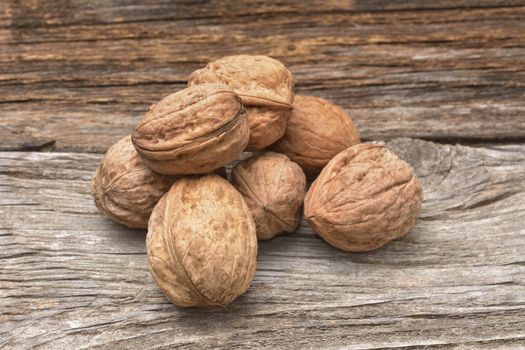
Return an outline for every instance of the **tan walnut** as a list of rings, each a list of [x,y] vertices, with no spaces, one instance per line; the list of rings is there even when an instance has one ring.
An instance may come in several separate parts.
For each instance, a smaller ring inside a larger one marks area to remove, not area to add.
[[[270,57],[257,55],[237,55],[220,58],[207,64],[204,68],[197,70],[190,75],[188,82],[189,86],[205,83],[225,83],[238,94],[247,110],[250,129],[250,138],[247,149],[251,151],[263,149],[277,140],[284,134],[287,120],[291,114],[293,98],[294,82],[291,72],[280,62]]]
[[[294,232],[299,224],[302,205],[306,190],[306,179],[302,169],[285,155],[272,152],[267,152],[255,156],[239,163],[232,169],[232,180],[237,189],[241,192],[254,218],[258,239],[270,239],[282,232]]]
[[[274,151],[285,154],[293,161],[299,164],[307,174],[314,175],[318,174],[327,163],[336,155],[347,148],[360,142],[359,133],[348,114],[341,108],[333,103],[319,97],[296,95],[294,100],[292,116],[289,118],[284,136],[271,147]]]
[[[128,135],[109,148],[97,169],[92,179],[92,190],[97,208],[103,213],[118,222],[132,228],[146,228],[152,210],[161,197],[168,191],[176,178],[155,173],[145,166],[132,144],[130,135]]]
[[[249,139],[249,130],[246,112],[238,95],[225,85],[211,84],[205,84],[187,88],[170,95],[153,105],[134,131],[132,135],[133,144],[146,165],[158,173],[170,175],[208,173],[238,158],[246,146]]]
[[[373,144],[359,144],[345,150],[331,160],[311,186],[305,198],[305,217],[315,231],[330,244],[342,250],[356,252],[373,250],[381,247],[407,233],[415,224],[420,212],[422,199],[422,189],[420,183],[411,167],[386,148]]]
[[[176,305],[184,307],[224,307],[248,289],[255,273],[257,250],[257,241],[254,223],[249,210],[240,193],[226,180],[216,175],[207,175],[201,177],[183,178],[177,181],[165,196],[159,201],[152,214],[149,224],[147,238],[147,249],[151,274],[165,296]]]

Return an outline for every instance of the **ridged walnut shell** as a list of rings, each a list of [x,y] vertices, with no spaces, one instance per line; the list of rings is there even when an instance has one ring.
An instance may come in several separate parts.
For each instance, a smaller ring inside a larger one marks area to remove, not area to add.
[[[314,230],[330,244],[340,249],[353,252],[368,251],[379,248],[407,233],[415,224],[420,212],[422,199],[422,188],[412,168],[393,153],[382,146],[371,144],[359,144],[345,150],[331,160],[311,186],[305,198],[305,217]]]
[[[318,97],[296,95],[293,104],[294,108],[291,116],[288,120],[284,136],[272,146],[272,150],[285,154],[293,161],[299,164],[307,174],[312,175],[318,174],[327,163],[336,155],[347,148],[360,143],[359,133],[348,114],[343,109],[331,102]]]
[[[205,84],[187,88],[170,95],[151,107],[149,112],[145,116],[133,132],[132,137],[133,144],[146,165],[156,172],[167,175],[208,173],[238,158],[246,146],[249,138],[249,130],[246,112],[241,103],[239,96],[226,86],[215,84]]]
[[[242,194],[254,218],[258,239],[269,239],[283,232],[292,232],[296,230],[300,222],[301,209],[306,191],[306,179],[302,169],[285,155],[271,152],[267,152],[238,163],[232,170],[232,180],[235,186]]]
[[[174,178],[155,173],[145,166],[132,144],[130,135],[128,135],[109,148],[97,169],[92,179],[92,191],[97,208],[104,214],[116,221],[131,228],[147,228],[151,212],[158,201],[168,191],[175,180]]]
[[[250,130],[250,138],[247,149],[251,151],[263,149],[283,136],[286,126],[286,122],[291,114],[294,90],[294,81],[291,72],[279,61],[266,56],[254,55],[236,55],[224,57],[209,63],[203,68],[195,71],[190,76],[188,82],[189,86],[207,83],[222,83],[228,85],[241,97],[243,105],[247,108]]]
[[[156,283],[167,298],[175,304],[182,307],[224,307],[248,289],[255,273],[257,250],[257,241],[254,223],[249,210],[240,193],[226,180],[216,175],[208,175],[203,177],[179,179],[155,207],[150,220],[147,237],[147,248],[150,271]]]

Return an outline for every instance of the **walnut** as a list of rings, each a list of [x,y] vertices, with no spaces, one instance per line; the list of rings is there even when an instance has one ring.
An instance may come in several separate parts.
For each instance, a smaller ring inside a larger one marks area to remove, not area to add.
[[[342,250],[359,252],[377,249],[407,233],[415,224],[421,210],[422,192],[420,183],[411,167],[386,148],[373,144],[359,144],[345,150],[331,160],[311,186],[305,198],[305,217],[315,231],[330,244]]]
[[[151,274],[165,296],[175,304],[184,307],[224,307],[247,290],[254,276],[256,264],[257,242],[254,223],[249,210],[240,193],[226,180],[216,175],[207,175],[202,177],[184,178],[178,180],[164,197],[159,202],[153,212],[149,223],[147,239],[147,249]]]
[[[249,130],[246,113],[238,96],[225,85],[211,84],[205,84],[187,88],[170,95],[151,107],[149,111],[133,132],[132,139],[134,145],[146,165],[156,172],[169,175],[207,173],[225,165],[238,157],[245,148],[249,138]]]
[[[204,68],[197,70],[190,75],[188,82],[189,86],[205,83],[225,83],[238,94],[247,110],[250,129],[250,138],[247,149],[251,151],[263,149],[283,136],[287,120],[290,116],[292,107],[294,83],[292,74],[281,62],[266,56],[238,55],[234,56],[228,56],[208,63]]]
[[[293,161],[299,164],[307,174],[312,175],[318,174],[327,163],[336,155],[347,148],[360,142],[360,136],[349,115],[337,105],[318,97],[297,95],[294,100],[292,116],[289,118],[284,136],[271,147],[274,151],[285,154]]]
[[[130,135],[128,135],[109,148],[97,169],[92,180],[92,190],[97,208],[103,213],[118,222],[132,228],[146,228],[151,212],[158,201],[169,189],[175,180],[175,178],[157,174],[145,166],[132,144]]]
[[[258,239],[269,239],[284,231],[292,232],[298,227],[300,220],[300,211],[306,190],[306,179],[304,173],[298,165],[292,162],[285,155],[271,152],[267,152],[238,163],[232,170],[232,180],[237,189],[241,192],[254,218]]]

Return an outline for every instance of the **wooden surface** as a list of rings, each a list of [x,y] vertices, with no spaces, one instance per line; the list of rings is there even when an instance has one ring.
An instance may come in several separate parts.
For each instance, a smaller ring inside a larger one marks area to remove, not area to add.
[[[525,1],[486,0],[386,1],[284,1],[278,4],[265,3],[168,1],[121,1],[7,0],[0,2],[0,349],[120,349],[224,348],[475,349],[525,349]],[[98,215],[90,194],[89,182],[102,153],[116,140],[129,132],[151,103],[184,86],[188,74],[211,59],[234,53],[270,54],[286,63],[295,75],[297,92],[330,98],[350,112],[366,140],[389,140],[387,145],[414,166],[423,183],[425,199],[420,221],[408,235],[373,253],[349,254],[334,249],[316,236],[304,221],[297,233],[260,244],[257,275],[249,292],[223,311],[181,310],[169,303],[156,288],[147,269],[143,231],[126,229]]]
[[[342,1],[290,1],[280,5],[261,4],[152,1],[150,5],[127,5],[121,1],[3,0],[0,7],[0,150],[34,149],[101,152],[131,129],[151,103],[184,86],[188,75],[211,59],[234,53],[255,53],[272,55],[287,64],[296,77],[298,93],[320,95],[341,104],[353,116],[365,139],[384,139],[403,136],[443,141],[525,140],[525,5],[525,1]]]
[[[412,164],[423,182],[425,198],[421,218],[414,230],[404,238],[374,252],[349,254],[332,248],[314,234],[304,221],[297,233],[260,244],[257,275],[250,290],[226,310],[215,312],[178,309],[165,299],[154,284],[148,271],[144,240],[145,232],[126,229],[100,216],[92,203],[89,185],[92,172],[100,159],[100,155],[72,153],[0,153],[0,210],[9,212],[0,223],[0,258],[2,262],[0,296],[0,344],[7,348],[47,347],[52,348],[193,348],[197,346],[318,348],[346,346],[357,349],[395,348],[426,345],[429,349],[465,347],[486,349],[525,347],[525,145],[483,148],[443,145],[408,139],[395,139],[388,146]]]

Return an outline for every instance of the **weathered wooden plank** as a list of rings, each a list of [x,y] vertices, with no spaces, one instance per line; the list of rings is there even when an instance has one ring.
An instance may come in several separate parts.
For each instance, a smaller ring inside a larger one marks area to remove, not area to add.
[[[32,27],[42,25],[65,25],[83,23],[95,24],[100,23],[112,23],[148,21],[154,18],[158,20],[202,19],[260,16],[270,17],[280,14],[295,14],[299,12],[359,12],[420,10],[467,9],[509,8],[523,5],[523,0],[438,0],[430,2],[424,2],[419,0],[399,1],[370,0],[362,1],[332,1],[328,2],[320,0],[310,1],[307,8],[303,1],[293,0],[278,3],[272,2],[259,2],[257,7],[247,3],[225,3],[221,1],[201,1],[197,3],[184,1],[151,1],[147,4],[127,2],[110,2],[99,0],[89,2],[77,1],[59,2],[51,0],[39,0],[35,2],[15,1],[1,2],[0,7],[0,24],[6,26]],[[44,12],[47,16],[39,16]],[[13,18],[18,20],[13,24]]]
[[[319,348],[378,349],[382,348],[427,349],[517,349],[525,346],[525,145],[503,145],[480,148],[444,145],[409,139],[397,139],[388,143],[389,147],[414,166],[423,183],[425,198],[422,215],[414,231],[377,252],[348,254],[334,249],[315,236],[304,221],[297,233],[260,244],[257,275],[250,290],[225,311],[181,310],[170,304],[158,291],[148,273],[143,231],[128,230],[100,216],[92,203],[89,191],[90,177],[100,158],[97,154],[21,152],[0,152],[0,348],[19,349],[34,348],[189,348]]]
[[[10,0],[0,4],[0,150],[38,149],[101,152],[120,137],[128,133],[150,104],[167,94],[183,87],[188,74],[209,60],[228,54],[243,53],[269,54],[285,62],[297,77],[297,93],[312,94],[332,99],[349,111],[360,128],[365,139],[387,139],[401,135],[437,140],[525,140],[525,1],[444,1],[422,2],[349,1],[319,2],[288,1],[279,5],[208,2],[201,4],[153,1],[146,5],[102,1],[90,2],[41,0],[36,3]]]

